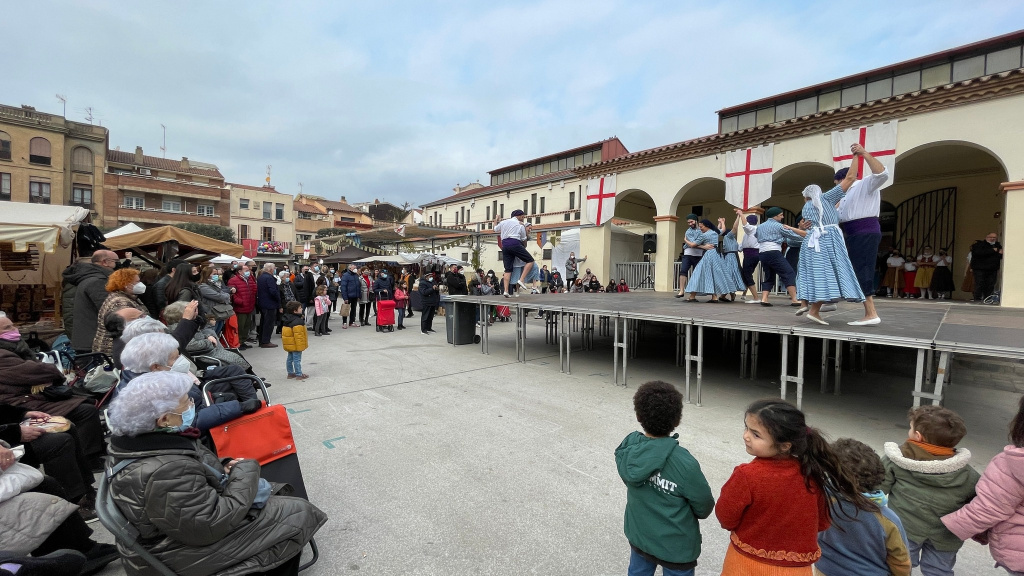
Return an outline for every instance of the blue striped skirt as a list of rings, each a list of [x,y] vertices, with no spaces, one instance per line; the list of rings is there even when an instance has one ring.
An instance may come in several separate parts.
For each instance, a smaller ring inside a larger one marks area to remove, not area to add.
[[[825,231],[817,239],[817,247],[811,247],[807,241],[800,250],[799,267],[796,284],[798,299],[810,302],[836,302],[840,300],[855,302],[863,302],[865,298],[849,258],[842,232],[838,226],[825,226]]]

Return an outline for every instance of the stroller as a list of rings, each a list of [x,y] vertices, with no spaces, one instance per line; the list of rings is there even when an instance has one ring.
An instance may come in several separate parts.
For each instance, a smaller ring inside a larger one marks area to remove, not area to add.
[[[385,291],[377,291],[375,295],[377,304],[376,325],[376,331],[381,332],[385,331],[392,332],[395,330],[396,322],[396,310],[395,312],[396,302],[392,299],[383,299],[387,292]]]

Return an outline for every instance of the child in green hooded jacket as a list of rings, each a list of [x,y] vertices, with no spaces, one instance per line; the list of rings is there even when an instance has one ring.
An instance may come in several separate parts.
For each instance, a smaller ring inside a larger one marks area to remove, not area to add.
[[[701,534],[697,520],[706,518],[713,512],[715,501],[707,481],[696,459],[678,443],[678,434],[669,435],[681,423],[682,395],[671,384],[653,380],[639,387],[633,398],[636,416],[643,429],[627,436],[615,451],[618,473],[627,487],[627,501],[624,517],[624,531],[631,548],[629,576],[651,576],[659,564],[666,576],[692,576],[701,550]]]

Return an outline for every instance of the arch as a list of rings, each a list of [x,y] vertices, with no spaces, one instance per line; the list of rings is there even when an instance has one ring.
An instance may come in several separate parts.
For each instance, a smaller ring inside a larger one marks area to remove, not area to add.
[[[774,172],[772,184],[772,197],[786,197],[799,195],[808,184],[818,184],[825,191],[833,186],[834,166],[812,161],[804,161],[788,165]]]
[[[722,197],[724,199],[725,181],[719,178],[711,177],[699,177],[687,183],[678,190],[669,203],[669,210],[662,212],[666,214],[676,214],[682,201],[687,194],[699,187],[702,189],[712,186],[708,183],[718,183],[718,187],[720,187],[722,192]]]
[[[12,160],[12,147],[11,138],[9,134],[3,131],[0,131],[0,159],[5,160]]]
[[[1009,174],[1009,171],[1004,160],[997,154],[988,147],[964,140],[937,140],[939,141],[929,142],[907,150],[897,155],[896,160],[897,167],[901,163],[911,159],[916,155],[929,149],[949,147],[964,147],[978,151],[991,158],[995,161],[1004,174]],[[899,177],[899,171],[897,170],[896,176]]]
[[[51,165],[51,147],[50,143],[46,138],[40,137],[35,137],[30,140],[30,155],[29,160],[31,163]]]
[[[88,148],[84,146],[77,146],[72,151],[71,159],[72,165],[72,170],[78,172],[83,172],[92,173],[94,169],[94,159],[92,151]]]
[[[615,217],[641,222],[653,224],[654,218],[657,214],[657,208],[655,202],[649,193],[641,189],[632,188],[615,195]]]

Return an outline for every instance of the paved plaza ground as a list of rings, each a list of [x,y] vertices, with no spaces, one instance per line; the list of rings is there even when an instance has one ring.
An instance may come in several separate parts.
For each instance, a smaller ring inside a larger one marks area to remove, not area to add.
[[[659,378],[683,387],[682,370],[674,366],[669,331],[647,330],[639,358],[631,361],[628,387],[612,385],[611,338],[597,337],[593,351],[573,352],[572,375],[559,373],[557,346],[544,344],[541,320],[531,320],[526,365],[515,362],[514,323],[492,325],[490,355],[481,355],[479,346],[447,346],[443,318],[435,319],[436,335],[420,335],[418,314],[407,331],[379,334],[369,327],[343,330],[335,319],[333,335],[311,339],[302,367],[311,377],[302,383],[284,379],[285,352],[279,349],[255,349],[245,353],[259,373],[272,381],[271,399],[288,406],[310,497],[331,519],[317,535],[321,560],[304,574],[458,575],[505,574],[586,575],[625,574],[629,550],[621,529],[626,490],[617,474],[612,453],[623,437],[637,428],[630,400],[638,384]],[[707,346],[702,407],[686,405],[678,439],[698,459],[716,495],[735,465],[749,461],[741,439],[743,409],[755,398],[778,395],[777,370],[766,364],[758,381],[739,380],[736,354]],[[856,437],[880,451],[884,442],[905,440],[912,383],[902,366],[889,356],[866,373],[844,372],[842,396],[820,395],[812,360],[803,404],[811,425],[823,428],[832,438]],[[965,416],[969,432],[962,444],[974,453],[973,465],[980,471],[1006,442],[1006,429],[1019,396],[996,390],[955,385],[955,376],[945,404]],[[729,537],[713,517],[700,523],[704,543],[697,574],[719,574]],[[969,541],[959,555],[957,574],[997,575],[987,549]],[[122,574],[120,566],[111,566],[101,574]]]

